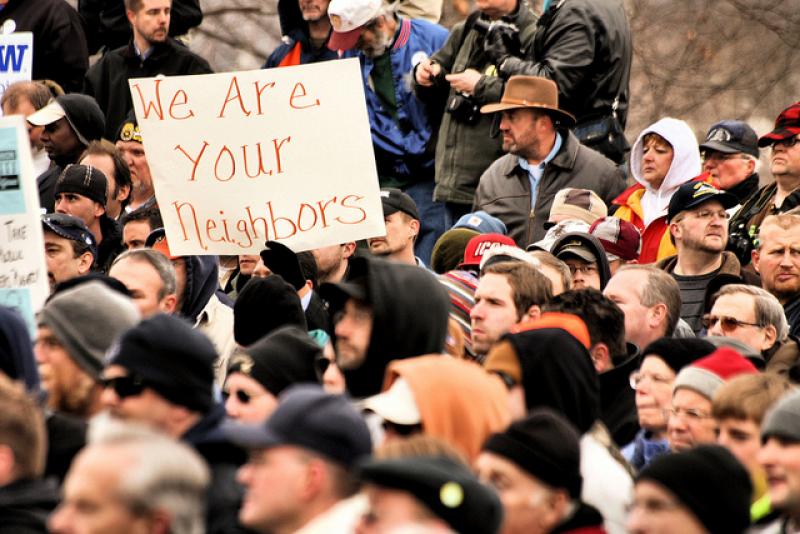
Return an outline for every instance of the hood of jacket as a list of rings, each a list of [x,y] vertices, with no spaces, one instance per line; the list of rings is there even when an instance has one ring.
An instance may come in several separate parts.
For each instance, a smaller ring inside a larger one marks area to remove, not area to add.
[[[582,232],[570,232],[563,235],[555,241],[551,249],[552,255],[557,255],[559,249],[568,243],[575,241],[579,242],[585,247],[592,251],[597,259],[599,278],[600,276],[600,290],[604,289],[611,276],[611,272],[609,262],[605,250],[599,240],[594,236],[590,234]]]
[[[645,227],[657,218],[666,215],[670,199],[679,186],[695,177],[701,173],[702,166],[697,139],[688,124],[682,120],[666,117],[647,127],[639,135],[633,146],[630,156],[630,167],[633,178],[646,189],[641,201],[644,214],[644,221]],[[641,172],[643,155],[643,138],[650,133],[655,133],[669,142],[673,149],[673,158],[669,169],[661,185],[657,190],[653,189],[644,179]]]
[[[37,391],[39,387],[39,379],[28,328],[21,316],[14,310],[4,306],[0,306],[0,371],[12,379],[23,381],[28,391]]]
[[[180,312],[182,316],[188,319],[192,324],[196,323],[198,316],[219,287],[217,256],[202,256],[192,255],[182,257],[186,265],[186,283]]]
[[[301,9],[297,0],[278,0],[277,8],[282,36],[294,36],[299,32],[304,36],[308,36],[308,24],[303,18]]]
[[[502,338],[510,342],[519,360],[522,371],[522,385],[524,389],[526,406],[529,410],[538,406],[550,407],[568,419],[583,436],[599,417],[601,402],[599,381],[588,351],[574,336],[559,328],[546,328],[506,335]]]
[[[351,395],[358,398],[380,393],[387,365],[390,361],[424,355],[443,352],[446,340],[450,306],[447,292],[432,273],[420,267],[377,259],[361,257],[352,259],[350,263],[350,280],[365,277],[367,289],[367,297],[373,311],[372,329],[369,346],[364,362],[359,368],[344,371],[347,388]]]

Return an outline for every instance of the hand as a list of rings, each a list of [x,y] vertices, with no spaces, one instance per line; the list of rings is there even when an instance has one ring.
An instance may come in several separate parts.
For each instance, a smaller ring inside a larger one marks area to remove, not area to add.
[[[476,69],[469,69],[457,74],[450,74],[445,77],[453,89],[469,95],[473,95],[476,86],[482,75]]]
[[[498,66],[509,56],[521,56],[521,45],[518,30],[514,26],[507,24],[493,24],[488,31],[484,39],[484,49],[487,55],[492,61],[494,65]]]
[[[432,86],[436,77],[441,73],[441,66],[427,58],[426,58],[417,65],[415,73],[416,82],[421,86],[428,87]]]
[[[296,255],[293,251],[284,245],[275,241],[266,241],[266,249],[261,251],[260,255],[266,267],[274,273],[279,275],[297,290],[305,286],[306,282]]]

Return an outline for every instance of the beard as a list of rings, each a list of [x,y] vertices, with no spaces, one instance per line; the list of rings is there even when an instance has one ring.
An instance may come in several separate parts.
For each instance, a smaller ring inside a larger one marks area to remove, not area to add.
[[[383,55],[390,47],[392,43],[393,37],[387,33],[381,31],[377,33],[375,42],[368,44],[362,44],[360,48],[361,51],[367,58],[374,59]]]

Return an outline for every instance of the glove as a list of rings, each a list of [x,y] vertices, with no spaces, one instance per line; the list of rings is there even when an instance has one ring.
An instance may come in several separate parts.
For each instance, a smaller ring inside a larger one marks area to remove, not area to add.
[[[487,55],[492,61],[494,65],[499,65],[509,56],[521,56],[521,44],[519,38],[519,31],[514,25],[495,22],[489,29],[484,39],[484,49]]]
[[[261,251],[260,255],[267,268],[274,273],[279,275],[297,290],[305,286],[306,282],[296,255],[293,251],[284,245],[275,241],[266,241],[266,249]]]

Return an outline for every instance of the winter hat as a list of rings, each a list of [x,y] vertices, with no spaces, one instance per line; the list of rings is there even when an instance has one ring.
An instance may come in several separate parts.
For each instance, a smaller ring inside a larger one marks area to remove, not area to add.
[[[138,323],[140,319],[139,311],[130,299],[111,289],[99,281],[92,281],[68,290],[62,291],[48,302],[38,315],[38,325],[48,327],[64,346],[69,356],[91,377],[97,379],[103,367],[103,359],[106,352],[115,340],[124,332]]]
[[[265,278],[252,278],[239,294],[234,305],[234,338],[238,344],[245,347],[254,343],[277,328],[287,325],[294,325],[302,329],[307,329],[307,324],[301,302],[294,288],[278,275],[273,274]]]
[[[800,391],[796,391],[786,395],[779,400],[768,412],[762,424],[761,433],[762,439],[766,439],[772,436],[776,436],[793,441],[800,442]]]
[[[516,248],[516,244],[510,237],[500,234],[491,233],[489,234],[482,234],[474,237],[468,242],[464,251],[463,260],[460,267],[472,267],[476,268],[481,265],[484,255],[495,248],[505,245],[508,247]],[[516,250],[523,252],[520,248]]]
[[[107,199],[106,195],[108,187],[108,180],[104,173],[98,169],[89,165],[69,164],[63,171],[57,180],[55,186],[54,194],[57,195],[63,193],[74,193],[88,198],[91,200],[99,203],[105,207]]]
[[[482,234],[493,233],[507,235],[507,228],[503,221],[498,218],[493,216],[482,210],[474,212],[463,215],[453,226],[453,228],[463,228],[470,229]]]
[[[214,372],[213,366],[218,356],[211,341],[202,333],[194,329],[184,320],[172,315],[158,314],[143,321],[123,334],[118,343],[114,344],[106,355],[106,366],[118,365],[141,378],[144,384],[172,403],[204,413],[210,410],[214,402],[213,392]]]
[[[725,336],[706,336],[704,339],[715,346],[716,348],[727,347],[735,350],[751,362],[757,369],[762,370],[765,368],[766,364],[763,354],[740,340]]]
[[[45,126],[53,123],[62,118],[66,118],[76,136],[83,145],[88,145],[90,141],[102,139],[105,128],[105,119],[102,111],[93,97],[77,93],[71,93],[59,96],[41,109],[27,117],[27,121],[36,126]]]
[[[142,143],[143,141],[134,110],[131,110],[124,121],[117,130],[116,139],[117,140],[125,142],[132,141]]]
[[[765,147],[773,144],[778,141],[784,140],[800,134],[800,100],[790,105],[780,113],[775,122],[773,130],[758,139],[758,147]]]
[[[595,192],[586,189],[572,188],[565,188],[558,191],[555,196],[549,214],[549,220],[544,225],[546,229],[557,224],[549,221],[557,217],[564,219],[576,219],[592,225],[597,219],[607,216],[608,212],[607,206],[604,202]]]
[[[464,228],[452,228],[441,235],[434,245],[431,258],[431,268],[438,274],[442,274],[451,270],[456,269],[463,259],[466,247],[470,240],[480,234],[472,229]]]
[[[639,257],[641,246],[641,235],[637,229],[632,223],[620,219],[616,217],[604,217],[597,220],[590,226],[588,233],[592,235],[598,239],[602,245],[610,262],[620,259],[627,261],[635,260]]]
[[[718,445],[701,445],[687,451],[659,456],[643,469],[637,479],[637,483],[644,480],[652,481],[666,488],[678,498],[697,518],[711,534],[738,534],[743,532],[750,526],[750,516],[749,512],[752,487],[750,476],[746,470],[728,450]]]
[[[697,360],[714,352],[716,348],[713,344],[704,339],[696,338],[682,338],[662,337],[648,344],[641,353],[643,358],[650,356],[656,356],[663,360],[676,374],[686,366]]]
[[[512,423],[504,432],[491,435],[482,449],[507,458],[542,482],[557,488],[565,488],[573,499],[579,499],[583,482],[580,471],[580,438],[575,429],[561,416],[549,409],[539,408],[530,411],[525,419]]]
[[[314,366],[315,359],[322,353],[318,344],[314,342],[304,330],[292,325],[278,328],[246,348],[244,352],[232,357],[228,369],[228,374],[239,372],[252,378],[261,384],[271,393],[276,396],[291,384],[305,382],[318,382]]]
[[[719,387],[732,378],[741,374],[758,372],[756,367],[739,353],[732,349],[725,347],[716,350],[709,355],[697,360],[680,371],[675,381],[673,392],[683,387],[693,390],[711,400]]]

